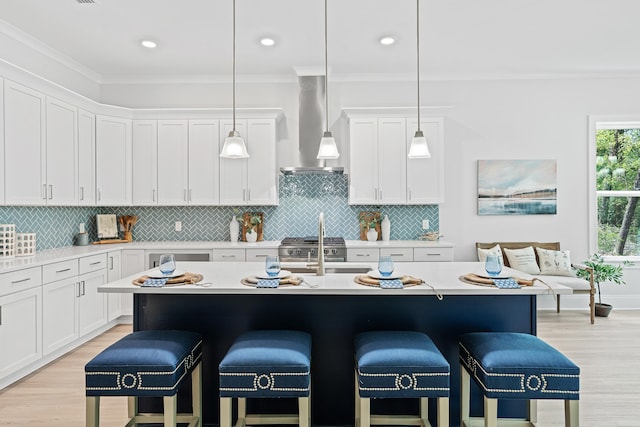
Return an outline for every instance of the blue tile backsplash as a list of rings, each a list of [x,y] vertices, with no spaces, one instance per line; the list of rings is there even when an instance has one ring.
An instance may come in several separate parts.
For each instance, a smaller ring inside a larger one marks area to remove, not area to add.
[[[229,240],[229,222],[234,214],[240,215],[246,211],[264,211],[264,240],[279,240],[288,236],[297,237],[317,234],[317,220],[319,211],[325,213],[326,236],[341,236],[348,240],[359,239],[359,224],[357,218],[360,211],[380,211],[391,220],[391,240],[416,239],[423,231],[421,227],[423,218],[430,221],[430,230],[439,230],[439,209],[437,205],[422,205],[414,206],[394,205],[388,206],[348,205],[348,175],[312,175],[296,176],[280,176],[280,206],[198,207],[187,206],[173,207],[36,207],[0,206],[0,223],[15,223],[17,232],[37,232],[37,250],[47,249],[72,245],[80,223],[85,222],[91,241],[96,239],[95,214],[114,213],[118,215],[138,215],[138,221],[133,228],[133,239],[140,241],[177,240],[188,241]],[[174,221],[182,221],[182,232],[174,232]]]

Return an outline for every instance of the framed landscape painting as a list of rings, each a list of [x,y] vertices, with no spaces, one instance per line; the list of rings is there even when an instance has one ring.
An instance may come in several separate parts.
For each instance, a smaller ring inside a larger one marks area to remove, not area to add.
[[[557,214],[557,171],[556,160],[478,160],[478,215],[524,215]]]

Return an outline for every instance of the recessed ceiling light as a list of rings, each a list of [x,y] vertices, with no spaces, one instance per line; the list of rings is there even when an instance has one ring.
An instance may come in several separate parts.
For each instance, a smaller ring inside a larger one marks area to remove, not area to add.
[[[384,36],[379,39],[380,44],[387,46],[395,43],[395,38],[391,36]]]
[[[260,43],[264,46],[272,46],[275,44],[275,40],[272,38],[268,37],[264,37],[260,39]]]
[[[144,40],[142,41],[141,42],[142,46],[143,46],[150,49],[154,48],[158,45],[156,43],[150,40]]]

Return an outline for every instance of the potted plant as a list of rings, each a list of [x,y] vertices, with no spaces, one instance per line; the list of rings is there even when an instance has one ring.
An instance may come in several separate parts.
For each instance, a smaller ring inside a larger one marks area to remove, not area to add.
[[[256,242],[258,233],[257,232],[257,227],[261,222],[261,218],[258,214],[253,214],[245,219],[244,225],[246,229],[246,242]]]
[[[378,233],[376,229],[376,224],[379,222],[375,216],[372,216],[368,218],[363,217],[360,221],[360,226],[361,224],[362,229],[367,229],[366,235],[368,241],[376,241],[378,237]]]
[[[607,264],[601,255],[597,254],[593,254],[589,260],[583,264],[593,269],[593,278],[597,288],[598,300],[595,304],[595,315],[601,317],[607,317],[611,311],[613,307],[609,304],[602,303],[600,285],[601,282],[611,282],[617,284],[626,284],[623,275],[623,265],[633,265],[631,261],[626,260],[620,265]],[[577,276],[587,280],[591,278],[588,270],[577,269]]]

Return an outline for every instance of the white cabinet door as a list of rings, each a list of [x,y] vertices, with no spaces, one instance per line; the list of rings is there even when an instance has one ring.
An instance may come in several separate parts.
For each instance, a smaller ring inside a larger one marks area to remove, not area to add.
[[[157,121],[155,120],[134,120],[132,124],[132,155],[134,167],[132,173],[132,203],[136,206],[153,205],[157,204]]]
[[[158,120],[158,127],[157,153],[158,159],[158,205],[186,205],[189,199],[188,182],[188,122],[185,120]]]
[[[407,204],[433,204],[444,203],[444,119],[435,117],[437,118],[427,118],[421,119],[421,128],[427,140],[431,157],[426,159],[407,159]],[[407,131],[407,147],[409,146],[414,133],[417,128],[417,120],[408,120]]]
[[[0,102],[0,204],[5,204],[5,173],[4,150],[5,152],[4,141],[4,80],[0,77],[0,98],[3,102]]]
[[[220,188],[219,181],[219,124],[218,120],[189,120],[188,153],[188,161],[189,205],[219,205],[219,192]]]
[[[248,159],[236,159],[220,158],[220,205],[246,205],[247,201],[247,175]],[[224,120],[220,122],[220,128],[219,153],[221,150],[225,139],[233,127],[232,120]],[[236,120],[236,129],[245,140],[247,144],[246,120]],[[250,157],[252,155],[249,148]]]
[[[142,272],[142,271],[146,270],[145,263],[145,254],[144,250],[122,250],[121,269],[121,277],[125,277]],[[131,316],[133,312],[133,294],[125,293],[121,295],[121,314]]]
[[[106,283],[107,278],[107,274],[106,270],[102,269],[97,271],[78,276],[80,284],[79,311],[79,336],[82,336],[95,330],[107,323],[107,298],[105,293],[98,293],[98,287]]]
[[[80,109],[78,112],[78,204],[81,206],[91,206],[96,204],[95,189],[95,164],[96,160],[95,151],[95,114]]]
[[[43,354],[48,354],[72,342],[78,338],[78,302],[80,295],[80,286],[77,277],[74,277],[46,284],[42,288],[43,326]]]
[[[247,190],[247,205],[275,205],[278,203],[277,180],[276,153],[276,132],[274,119],[251,119],[247,121],[247,144],[250,155],[248,163]]]
[[[46,171],[47,205],[77,205],[77,197],[76,192],[77,188],[78,152],[77,127],[77,107],[47,96],[46,103]]]
[[[44,205],[46,201],[45,162],[45,96],[41,93],[5,79],[4,87],[5,175],[5,204],[10,205]]]
[[[38,287],[0,297],[0,342],[2,346],[0,353],[0,379],[42,358],[42,287]]]
[[[378,204],[377,195],[378,186],[377,179],[378,152],[377,148],[378,130],[377,119],[373,118],[362,119],[358,118],[350,119],[350,159],[349,182],[349,204]]]
[[[112,251],[107,253],[107,283],[108,283],[121,279],[121,251]],[[108,321],[114,320],[121,315],[122,303],[122,296],[127,294],[111,293],[107,293],[108,305]]]
[[[377,204],[404,204],[406,200],[406,120],[403,118],[380,118],[378,121],[378,143],[377,147],[378,163],[377,169],[378,173],[378,188],[377,195],[378,197]]]
[[[132,141],[131,120],[108,116],[98,115],[96,119],[96,172],[97,204],[103,206],[124,206],[131,205],[131,183],[132,161],[131,148]]]

